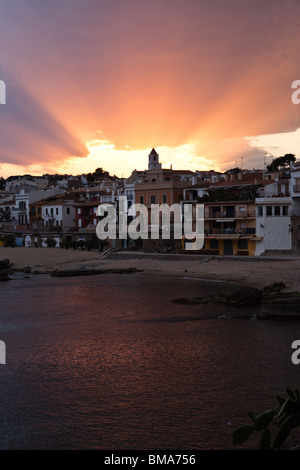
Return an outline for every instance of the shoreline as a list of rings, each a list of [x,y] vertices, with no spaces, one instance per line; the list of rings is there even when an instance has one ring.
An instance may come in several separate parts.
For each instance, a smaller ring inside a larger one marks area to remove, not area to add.
[[[283,291],[290,292],[299,290],[300,268],[300,258],[292,257],[265,258],[261,257],[253,259],[246,257],[242,259],[222,258],[207,256],[197,258],[193,255],[179,255],[181,259],[160,257],[156,254],[139,254],[126,252],[125,256],[121,253],[118,259],[118,254],[114,253],[111,258],[103,256],[102,252],[57,248],[50,248],[0,247],[0,260],[9,258],[12,272],[21,272],[35,274],[50,274],[54,271],[82,270],[83,275],[85,270],[94,271],[95,275],[99,271],[119,270],[139,272],[143,275],[151,275],[175,277],[183,277],[193,279],[231,282],[241,285],[261,288],[277,282],[282,282],[287,286]]]
[[[157,254],[144,256],[136,253],[130,253],[125,257],[120,252],[120,260],[114,252],[112,258],[105,257],[100,251],[69,250],[58,248],[38,248],[10,247],[0,249],[0,260],[3,265],[11,263],[6,276],[2,281],[12,281],[37,275],[49,275],[55,277],[87,276],[101,274],[130,274],[137,273],[143,276],[177,278],[199,281],[222,282],[235,284],[236,290],[225,298],[217,296],[210,297],[172,299],[176,303],[197,304],[202,303],[223,304],[229,308],[231,317],[244,319],[255,318],[265,320],[271,319],[278,320],[300,320],[300,296],[299,290],[300,266],[300,259],[295,257],[287,259],[283,258],[255,259],[250,258],[236,259],[217,258],[206,256],[192,259],[181,255],[179,261],[175,257],[168,259],[161,257]]]

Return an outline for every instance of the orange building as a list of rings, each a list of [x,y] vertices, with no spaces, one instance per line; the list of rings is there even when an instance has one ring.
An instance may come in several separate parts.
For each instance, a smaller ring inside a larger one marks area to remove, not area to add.
[[[135,184],[135,203],[143,204],[150,209],[151,204],[167,204],[170,206],[173,204],[178,203],[178,205],[183,198],[183,190],[191,185],[192,180],[197,175],[189,170],[182,170],[162,169],[159,160],[159,156],[154,148],[149,155],[148,170],[144,172],[143,181]]]

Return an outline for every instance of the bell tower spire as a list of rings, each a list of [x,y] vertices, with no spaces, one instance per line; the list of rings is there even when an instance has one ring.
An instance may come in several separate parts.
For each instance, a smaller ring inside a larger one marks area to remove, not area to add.
[[[161,169],[161,163],[159,163],[159,156],[155,149],[153,148],[150,153],[148,159],[148,170],[156,170]]]

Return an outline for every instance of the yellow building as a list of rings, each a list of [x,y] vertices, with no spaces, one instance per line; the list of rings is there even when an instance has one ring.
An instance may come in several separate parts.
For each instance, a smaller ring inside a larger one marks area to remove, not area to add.
[[[262,239],[256,236],[256,223],[255,198],[258,186],[251,183],[249,184],[235,184],[211,186],[205,190],[205,195],[196,202],[199,204],[204,204],[204,245],[200,253],[224,255],[255,255],[256,243]]]

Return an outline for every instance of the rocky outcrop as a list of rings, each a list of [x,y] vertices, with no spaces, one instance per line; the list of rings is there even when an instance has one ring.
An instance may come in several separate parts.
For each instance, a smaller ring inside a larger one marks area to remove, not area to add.
[[[296,320],[300,320],[300,293],[296,292],[291,292],[283,293],[279,292],[272,295],[265,297],[262,303],[260,310],[257,314],[257,318],[262,320],[269,319],[287,320],[290,319]]]
[[[243,306],[250,307],[255,306],[259,304],[262,298],[263,293],[262,290],[252,287],[247,286],[243,286],[231,294],[226,297],[225,303],[228,305],[240,307],[245,307]]]
[[[265,320],[273,319],[276,320],[300,320],[300,292],[282,292],[287,286],[282,282],[278,282],[260,289],[248,286],[241,287],[232,293],[226,296],[213,297],[213,296],[193,298],[183,298],[173,299],[172,302],[184,305],[191,305],[211,303],[221,303],[231,308],[231,316],[235,318],[253,318],[254,314],[256,319]]]
[[[9,259],[2,259],[4,260],[0,260],[0,281],[5,281],[9,280],[9,277],[10,263]]]
[[[50,273],[52,277],[60,277],[79,276],[83,276],[99,274],[106,274],[110,273],[123,274],[129,274],[137,272],[139,272],[140,271],[133,267],[125,269],[122,268],[118,269],[99,269],[95,268],[87,269],[81,269],[59,270],[55,270]]]

